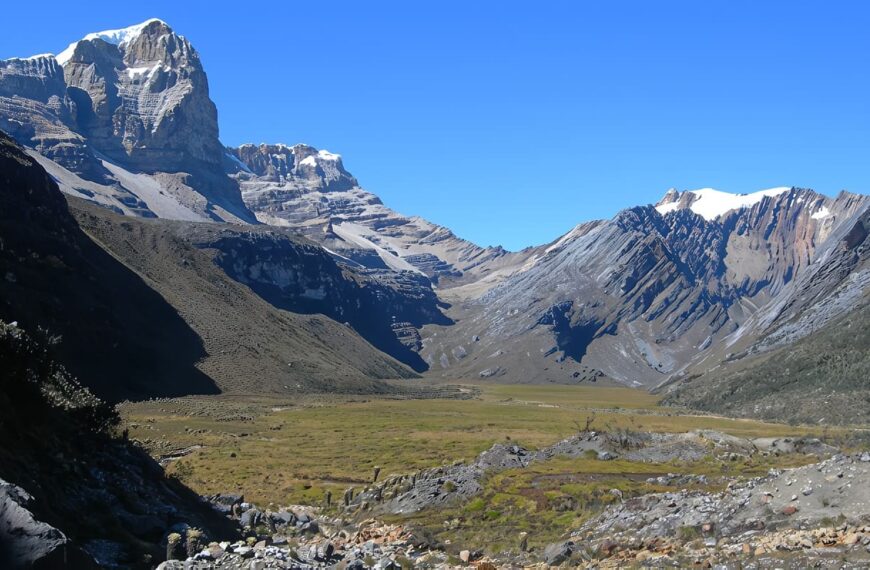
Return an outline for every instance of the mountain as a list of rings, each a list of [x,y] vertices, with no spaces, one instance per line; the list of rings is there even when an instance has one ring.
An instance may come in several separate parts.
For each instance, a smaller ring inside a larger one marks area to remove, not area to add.
[[[486,279],[490,281],[517,266],[531,255],[531,250],[513,254],[500,247],[484,248],[456,236],[450,230],[419,217],[406,217],[385,206],[377,196],[361,188],[355,178],[345,170],[340,155],[301,144],[292,146],[262,144],[258,146],[249,144],[227,149],[231,159],[227,165],[229,174],[239,182],[245,203],[262,223],[296,228],[328,249],[368,267],[424,274],[443,289]]]
[[[55,56],[49,54],[0,61],[0,128],[39,154],[38,159],[66,192],[101,203],[123,214],[174,219],[254,222],[254,218],[241,201],[237,184],[222,172],[225,151],[218,138],[217,109],[209,97],[207,78],[197,53],[186,38],[175,33],[165,22],[153,19],[129,28],[89,34]]]
[[[167,477],[160,465],[140,447],[115,432],[120,422],[116,409],[95,397],[52,358],[50,343],[35,330],[33,336],[15,325],[0,322],[0,362],[4,363],[0,381],[0,528],[0,567],[7,569],[93,569],[106,567],[149,568],[164,557],[166,529],[193,526],[213,536],[233,537],[238,532],[234,525],[176,479]]]
[[[762,330],[761,334],[743,342],[744,349],[728,353],[725,359],[692,374],[676,377],[659,388],[668,404],[687,406],[725,414],[792,422],[833,424],[870,422],[870,384],[870,353],[866,350],[870,343],[870,210],[866,209],[856,219],[842,225],[816,254],[816,260],[772,303],[754,315],[743,328]]]
[[[827,252],[870,206],[868,197],[844,192],[832,199],[805,189],[781,188],[741,197],[708,190],[680,193],[669,191],[657,207],[647,206],[624,210],[611,220],[584,223],[551,244],[531,266],[510,276],[482,296],[457,303],[448,314],[458,322],[450,334],[435,326],[423,330],[423,357],[445,377],[493,376],[506,381],[548,381],[567,382],[606,377],[629,385],[653,387],[673,376],[713,367],[730,352],[737,352],[785,316],[775,312],[762,318],[790,296],[799,295],[805,279],[817,275],[821,289],[842,287],[861,291],[863,284],[853,281],[852,269],[828,270],[834,261]],[[851,311],[854,304],[844,303],[832,310],[831,317]]]
[[[306,391],[394,392],[398,389],[378,380],[414,377],[413,372],[368,344],[352,328],[321,315],[292,313],[275,307],[221,268],[230,265],[247,240],[257,237],[234,226],[126,217],[70,196],[70,205],[46,171],[10,139],[0,132],[0,276],[0,319],[59,337],[58,358],[75,376],[87,379],[89,389],[110,400],[218,392],[288,393]],[[319,294],[333,286],[329,279],[345,280],[329,299],[336,311],[364,311],[379,283],[345,275],[322,249],[292,236],[271,238],[284,251],[280,272],[295,279],[294,285],[303,288],[302,298],[325,299]]]

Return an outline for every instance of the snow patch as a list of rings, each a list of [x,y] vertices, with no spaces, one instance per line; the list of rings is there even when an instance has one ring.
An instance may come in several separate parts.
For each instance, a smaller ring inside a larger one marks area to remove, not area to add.
[[[300,165],[315,167],[317,166],[316,160],[314,156],[309,156],[299,162]]]
[[[245,172],[252,173],[248,166],[231,153],[227,151],[226,156],[240,168]]]
[[[412,271],[419,274],[423,274],[423,272],[399,256],[395,255],[368,239],[365,235],[374,233],[371,229],[365,226],[359,224],[348,222],[344,222],[339,224],[333,224],[332,228],[335,234],[346,241],[357,245],[365,249],[374,250],[388,267],[396,271]]]
[[[54,54],[48,53],[44,53],[25,57],[11,57],[6,59],[6,61],[27,61],[40,59],[45,58],[55,58]]]
[[[318,157],[324,160],[337,161],[341,159],[341,155],[330,152],[326,150],[318,150]]]
[[[147,74],[149,78],[160,68],[160,64],[156,64],[158,65],[150,66],[128,68],[125,70],[128,77],[132,79],[139,75]]]
[[[829,217],[831,214],[830,210],[826,206],[822,206],[820,209],[811,215],[811,219],[823,219]]]

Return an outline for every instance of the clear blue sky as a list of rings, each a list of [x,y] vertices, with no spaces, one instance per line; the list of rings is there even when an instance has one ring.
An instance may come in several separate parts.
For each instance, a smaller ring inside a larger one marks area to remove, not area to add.
[[[222,141],[233,146],[245,142],[304,142],[342,154],[347,168],[369,189],[401,213],[422,215],[482,244],[502,244],[512,249],[549,241],[581,221],[610,216],[623,207],[653,202],[670,186],[686,189],[708,186],[739,193],[780,185],[808,186],[830,195],[844,188],[867,193],[870,182],[870,2],[736,1],[648,2],[340,2],[114,2],[11,2],[4,6],[0,58],[58,51],[88,32],[125,26],[158,16],[190,39],[201,54],[219,112]]]

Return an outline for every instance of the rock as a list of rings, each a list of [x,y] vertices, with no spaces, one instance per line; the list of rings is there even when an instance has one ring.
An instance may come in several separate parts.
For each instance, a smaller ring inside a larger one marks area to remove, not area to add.
[[[378,563],[376,567],[382,570],[401,570],[401,566],[389,557],[386,557],[381,559]]]
[[[612,555],[619,547],[617,543],[612,540],[607,539],[599,544],[598,551],[601,554],[608,556]]]
[[[842,540],[842,544],[847,545],[853,545],[858,543],[860,539],[859,535],[853,532],[845,535]]]
[[[459,554],[459,556],[460,560],[464,563],[468,563],[470,559],[471,554],[469,550],[462,550]]]
[[[167,525],[167,521],[163,518],[153,515],[138,515],[125,512],[121,512],[117,514],[124,527],[129,528],[133,535],[147,540],[150,537],[158,537],[162,536]]]
[[[547,546],[543,552],[543,558],[549,566],[557,566],[568,560],[574,552],[575,543],[572,541],[565,541],[567,542],[554,543]]]
[[[602,451],[597,454],[597,459],[603,461],[615,460],[618,456],[608,451]]]
[[[794,514],[799,510],[797,506],[791,505],[787,505],[782,509],[781,513],[787,516],[790,516]]]
[[[221,546],[217,544],[213,544],[208,547],[206,551],[212,559],[216,560],[220,558],[224,554],[225,550]]]
[[[27,507],[32,500],[31,496],[21,488],[0,479],[0,568],[97,568],[97,565],[89,555],[72,544],[61,531],[36,519]]]
[[[333,555],[335,551],[335,547],[333,543],[329,541],[327,541],[320,545],[317,550],[317,554],[316,558],[320,561],[328,561]]]
[[[262,517],[262,512],[255,508],[252,508],[242,513],[240,519],[240,523],[242,527],[247,528],[253,528],[260,524]]]
[[[253,558],[254,554],[253,548],[249,546],[240,546],[234,548],[233,552],[239,556],[244,559],[249,558]]]

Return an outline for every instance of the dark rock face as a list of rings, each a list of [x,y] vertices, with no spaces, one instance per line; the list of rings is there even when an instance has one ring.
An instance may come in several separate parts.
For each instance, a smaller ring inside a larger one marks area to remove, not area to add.
[[[292,238],[280,230],[267,232],[238,229],[215,234],[204,231],[193,239],[199,247],[216,251],[215,262],[233,278],[249,286],[262,297],[277,307],[297,313],[321,313],[352,327],[376,347],[418,371],[424,370],[426,366],[417,354],[419,339],[415,329],[428,323],[450,324],[441,311],[442,305],[425,276],[415,273],[368,269],[339,264],[321,248]]]
[[[174,524],[196,526],[208,533],[234,536],[233,525],[201,502],[198,496],[174,480],[167,479],[159,466],[142,450],[110,433],[120,423],[115,409],[96,398],[51,357],[51,345],[16,326],[0,322],[0,362],[4,363],[0,386],[0,481],[0,565],[4,568],[54,568],[87,569],[105,565],[127,567],[144,566],[161,556],[160,540]]]
[[[43,522],[36,520],[26,506],[34,499],[21,488],[0,479],[0,563],[6,569],[30,568],[98,568],[91,557],[73,545],[61,531]]]

